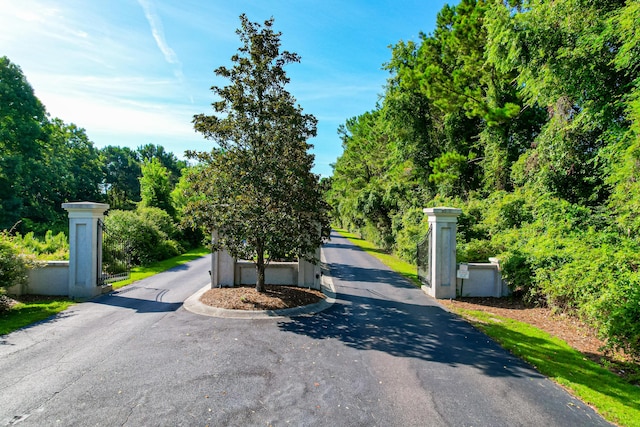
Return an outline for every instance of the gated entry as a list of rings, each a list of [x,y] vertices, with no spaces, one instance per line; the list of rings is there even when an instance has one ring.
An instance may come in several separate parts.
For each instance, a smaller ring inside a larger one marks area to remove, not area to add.
[[[102,220],[98,220],[98,267],[99,265],[97,281],[98,286],[105,286],[113,282],[128,279],[130,274],[131,248],[129,242],[117,238],[108,232],[107,228]]]
[[[418,277],[422,284],[428,287],[431,287],[431,255],[433,247],[432,242],[432,229],[430,225],[427,234],[417,245],[417,271]]]

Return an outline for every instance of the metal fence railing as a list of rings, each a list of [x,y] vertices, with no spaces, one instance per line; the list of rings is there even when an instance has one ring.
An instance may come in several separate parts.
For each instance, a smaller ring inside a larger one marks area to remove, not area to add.
[[[98,220],[98,242],[99,246],[98,255],[98,275],[97,280],[98,286],[104,286],[110,283],[130,278],[131,256],[131,251],[129,242],[119,239],[109,233],[103,221]]]
[[[432,231],[430,226],[426,235],[417,245],[417,272],[419,280],[427,287],[431,287],[430,279],[431,275],[431,253],[433,248],[432,241]]]

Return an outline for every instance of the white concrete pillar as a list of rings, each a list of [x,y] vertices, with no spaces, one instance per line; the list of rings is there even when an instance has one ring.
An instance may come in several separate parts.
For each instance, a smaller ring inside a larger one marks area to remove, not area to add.
[[[431,287],[423,286],[424,291],[433,297],[439,299],[456,298],[456,243],[457,221],[458,216],[462,213],[461,209],[445,207],[435,207],[422,210],[427,214],[429,224],[431,228],[432,248],[430,256],[431,265],[430,278]]]
[[[298,279],[297,283],[298,287],[305,287],[320,290],[321,286],[320,279],[321,275],[320,256],[320,246],[315,251],[315,257],[318,261],[314,264],[303,259],[298,259]]]
[[[225,250],[221,250],[219,251],[213,251],[211,257],[211,288],[224,287],[233,287],[235,283],[235,259]],[[219,237],[218,231],[213,231],[212,236],[212,244],[217,244]]]
[[[104,214],[109,208],[108,204],[89,202],[62,203],[62,208],[68,211],[70,252],[69,263],[69,297],[82,299],[93,297],[102,293],[102,289],[98,285],[97,277],[102,261],[102,237],[98,230],[98,220],[104,220]]]

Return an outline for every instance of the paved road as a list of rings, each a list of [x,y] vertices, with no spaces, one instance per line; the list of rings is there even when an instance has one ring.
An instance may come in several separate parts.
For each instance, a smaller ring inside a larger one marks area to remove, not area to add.
[[[201,426],[503,426],[526,425],[536,426],[607,425],[592,410],[504,351],[346,240],[335,235],[323,250],[338,292],[336,304],[318,315],[288,319],[236,319],[207,317],[187,312],[180,304],[208,281],[208,257],[130,286],[123,291],[75,306],[55,319],[0,338],[0,425]]]

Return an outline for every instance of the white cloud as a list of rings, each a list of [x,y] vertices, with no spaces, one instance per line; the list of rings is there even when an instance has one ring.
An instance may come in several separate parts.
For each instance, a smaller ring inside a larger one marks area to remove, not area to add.
[[[166,61],[170,64],[175,65],[174,73],[178,79],[182,80],[183,78],[182,65],[177,56],[174,50],[170,47],[166,41],[162,21],[156,11],[154,4],[149,0],[138,0],[139,5],[140,4],[144,11],[145,16],[150,26],[153,37],[158,47],[162,53]]]
[[[201,149],[206,150],[209,146],[200,134],[196,133],[191,122],[194,114],[199,113],[190,105],[171,105],[133,100],[121,100],[107,101],[103,98],[96,98],[88,96],[44,92],[37,95],[43,100],[52,116],[61,118],[68,123],[73,123],[85,129],[90,140],[99,148],[109,145],[126,146],[133,148],[149,143],[158,144],[179,157],[188,149]]]

